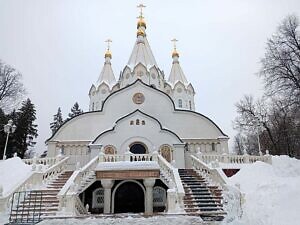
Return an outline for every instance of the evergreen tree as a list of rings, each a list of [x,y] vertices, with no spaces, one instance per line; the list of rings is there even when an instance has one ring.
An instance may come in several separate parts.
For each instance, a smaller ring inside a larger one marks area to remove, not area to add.
[[[13,111],[9,116],[15,123],[16,125],[16,130],[14,134],[12,136],[10,140],[11,147],[9,153],[8,151],[8,156],[14,155],[12,154],[16,152],[17,152],[19,157],[23,158],[25,153],[28,149],[33,147],[36,143],[34,140],[38,135],[37,130],[37,125],[34,123],[36,119],[36,112],[34,104],[33,104],[29,98],[28,99],[22,102],[22,106],[21,107],[17,112]]]
[[[79,105],[76,101],[74,105],[71,109],[71,112],[68,114],[69,118],[67,119],[70,119],[74,117],[83,113],[83,109],[82,111],[79,107]]]
[[[52,133],[55,133],[58,128],[63,124],[63,120],[61,110],[61,109],[59,106],[57,113],[53,116],[54,118],[52,123],[50,123],[50,128],[52,131]]]

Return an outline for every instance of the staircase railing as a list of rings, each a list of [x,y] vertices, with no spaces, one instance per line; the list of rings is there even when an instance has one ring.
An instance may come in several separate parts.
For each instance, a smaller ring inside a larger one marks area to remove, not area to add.
[[[56,160],[57,162],[46,170],[47,171],[40,171],[36,163],[32,164],[32,168],[33,172],[28,177],[13,188],[12,188],[4,197],[2,193],[0,193],[0,212],[6,210],[8,205],[9,205],[11,199],[14,192],[18,192],[27,190],[28,189],[33,189],[36,187],[46,183],[49,180],[61,173],[66,168],[69,157],[62,158],[57,156]]]
[[[39,158],[33,157],[35,158],[26,159],[22,159],[23,162],[28,165],[37,164],[45,165],[50,166],[55,165],[53,164],[57,163],[57,157],[51,157],[43,158]]]
[[[215,182],[216,182],[222,186],[223,186],[227,183],[226,182],[224,179],[217,170],[218,169],[211,168],[206,164],[196,157],[192,155],[191,156],[192,166],[194,169],[203,173],[208,177]]]
[[[84,210],[83,210],[78,201],[83,205],[83,204],[79,198],[78,197],[78,191],[80,188],[84,189],[85,187],[83,186],[85,181],[92,175],[93,175],[94,171],[93,170],[96,166],[98,164],[99,158],[100,157],[96,156],[88,163],[82,168],[75,171],[73,173],[71,176],[62,188],[58,194],[60,209],[66,208],[67,213],[72,215],[76,215],[84,213],[88,213],[87,212],[84,206],[83,206]],[[72,206],[66,202],[70,201],[74,203],[74,205]],[[84,185],[88,185],[88,183],[87,183]]]
[[[183,199],[185,195],[185,192],[179,175],[178,170],[178,169],[173,167],[165,158],[160,155],[157,155],[157,161],[160,167],[160,170],[162,174],[161,179],[163,179],[168,185],[169,183],[168,187],[171,189],[175,189],[177,195],[176,198],[177,203],[182,211],[184,211],[184,206]]]

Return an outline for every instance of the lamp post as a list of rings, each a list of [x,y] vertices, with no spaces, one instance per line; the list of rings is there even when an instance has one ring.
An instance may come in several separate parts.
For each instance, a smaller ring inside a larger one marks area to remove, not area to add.
[[[16,127],[17,126],[13,125],[13,121],[11,120],[10,119],[6,125],[4,125],[4,132],[8,134],[7,135],[4,149],[3,156],[3,160],[7,159],[6,158],[6,152],[8,141],[9,135],[10,133],[14,133],[16,129]]]

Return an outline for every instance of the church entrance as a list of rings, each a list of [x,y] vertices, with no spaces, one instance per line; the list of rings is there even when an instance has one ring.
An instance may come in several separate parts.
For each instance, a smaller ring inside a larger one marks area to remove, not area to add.
[[[130,152],[134,154],[145,154],[147,153],[146,146],[142,143],[133,143],[130,147]]]
[[[145,211],[145,208],[144,203],[145,205],[144,196],[144,191],[141,186],[137,183],[132,181],[128,181],[128,182],[123,183],[116,189],[114,199],[114,213],[140,213]]]

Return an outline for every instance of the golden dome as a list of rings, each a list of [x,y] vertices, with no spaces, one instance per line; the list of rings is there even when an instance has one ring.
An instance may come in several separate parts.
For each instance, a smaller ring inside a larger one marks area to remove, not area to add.
[[[112,54],[110,50],[108,48],[107,51],[105,53],[105,59],[107,57],[112,58]]]
[[[175,48],[174,51],[172,53],[172,58],[175,57],[179,57],[179,54]]]
[[[137,23],[137,28],[138,30],[141,26],[142,27],[146,28],[146,23],[142,17],[140,17]]]
[[[137,32],[137,36],[141,36],[145,37],[145,33],[140,27]]]

